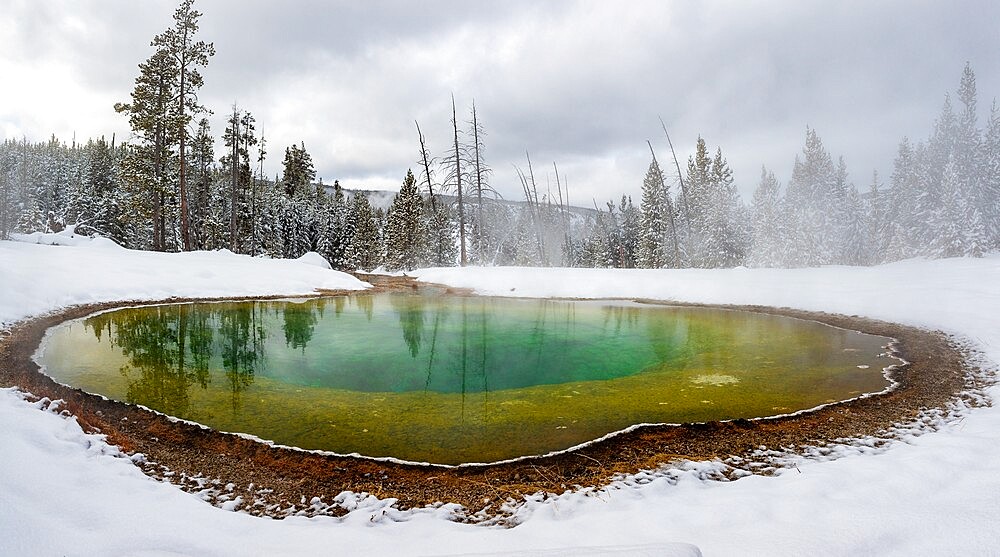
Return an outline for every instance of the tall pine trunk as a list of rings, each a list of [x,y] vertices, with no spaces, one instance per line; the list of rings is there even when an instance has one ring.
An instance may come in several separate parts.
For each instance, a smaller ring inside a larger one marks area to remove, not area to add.
[[[179,75],[178,125],[179,141],[179,185],[181,232],[183,251],[191,251],[191,246],[189,228],[189,219],[186,186],[186,153],[185,146],[186,134],[185,115],[186,111],[184,103],[186,94],[185,87],[186,61],[182,50]],[[184,44],[186,44],[187,31],[185,27]]]
[[[234,104],[232,135],[231,169],[231,200],[230,223],[230,250],[235,253],[237,252],[237,215],[238,193],[239,169],[238,165],[239,153],[239,113]]]

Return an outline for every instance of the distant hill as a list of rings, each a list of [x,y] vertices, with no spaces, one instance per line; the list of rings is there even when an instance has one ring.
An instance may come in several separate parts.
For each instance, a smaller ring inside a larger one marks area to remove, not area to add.
[[[388,210],[397,192],[382,190],[351,190],[343,187],[344,194],[352,198],[357,192],[365,195],[372,206],[384,210]],[[566,210],[581,220],[596,215],[596,209],[574,206],[568,206]],[[495,200],[491,199],[490,202],[497,202],[520,211],[527,207],[527,202],[520,200],[516,201],[510,200]],[[446,203],[453,204],[457,203],[457,196],[446,194],[436,194],[437,198]],[[328,194],[332,195],[334,191],[333,185],[324,185],[325,189]]]

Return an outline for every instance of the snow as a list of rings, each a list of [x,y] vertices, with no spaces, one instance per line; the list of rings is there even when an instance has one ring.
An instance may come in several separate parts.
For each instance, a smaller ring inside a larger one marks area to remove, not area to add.
[[[36,243],[0,242],[0,328],[30,315],[38,315],[67,305],[118,300],[155,300],[173,297],[232,297],[275,294],[290,295],[313,294],[317,288],[355,290],[371,287],[348,274],[334,271],[316,262],[317,254],[303,256],[301,260],[273,260],[233,254],[227,250],[212,252],[165,253],[126,250],[105,239],[59,234],[35,234],[23,237]]]
[[[296,260],[302,263],[319,267],[325,269],[332,269],[332,267],[328,261],[321,255],[315,252],[307,252]]]
[[[215,508],[172,486],[151,480],[98,436],[83,434],[76,422],[45,402],[29,403],[18,390],[0,388],[0,554],[265,555],[344,551],[361,554],[576,555],[719,555],[941,555],[988,555],[1000,552],[1000,407],[965,410],[935,433],[907,435],[881,449],[862,442],[838,447],[832,455],[801,458],[774,477],[752,476],[729,482],[711,480],[722,463],[706,462],[623,478],[609,489],[565,494],[545,501],[536,498],[517,511],[522,523],[511,530],[449,522],[449,507],[402,512],[367,494],[342,493],[341,502],[355,509],[345,517],[263,519]],[[709,270],[427,269],[414,272],[422,280],[507,296],[616,297],[782,306],[867,316],[946,331],[972,343],[990,363],[1000,361],[1000,257],[980,259],[912,260],[870,268],[830,267],[794,270]],[[310,293],[313,288],[360,288],[365,285],[345,275],[300,262],[257,259],[225,253],[159,254],[116,249],[87,242],[55,246],[0,241],[0,323],[7,324],[72,304],[122,299]],[[995,385],[986,391],[993,399],[1000,395]]]
[[[121,249],[121,247],[113,241],[99,236],[92,237],[84,235],[79,235],[75,233],[75,225],[70,225],[64,231],[57,233],[50,233],[36,232],[28,234],[22,234],[16,233],[11,235],[12,239],[21,242],[49,245],[75,246],[86,245],[96,247],[96,246]]]

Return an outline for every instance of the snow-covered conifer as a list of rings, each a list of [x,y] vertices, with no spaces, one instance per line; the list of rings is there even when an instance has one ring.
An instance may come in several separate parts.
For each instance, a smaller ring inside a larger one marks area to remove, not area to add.
[[[394,198],[387,215],[385,230],[386,256],[385,266],[391,270],[412,270],[423,263],[426,246],[426,226],[422,218],[422,203],[412,171],[408,170],[399,192]]]
[[[748,265],[754,267],[778,267],[784,264],[785,245],[787,241],[785,235],[780,188],[779,184],[773,173],[762,166],[761,171],[761,179],[753,195],[751,210],[751,225],[752,235],[751,248],[747,260]]]

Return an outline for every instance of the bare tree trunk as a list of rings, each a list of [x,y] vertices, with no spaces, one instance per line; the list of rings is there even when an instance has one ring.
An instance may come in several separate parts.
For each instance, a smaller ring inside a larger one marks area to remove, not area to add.
[[[459,148],[457,124],[457,119],[454,96],[452,94],[453,116],[454,146],[455,158],[455,173],[456,177],[459,214],[460,257],[460,265],[464,267],[467,263],[467,257],[465,235],[465,221],[463,197],[461,178],[461,160]]]
[[[436,214],[437,209],[435,196],[433,191],[428,154],[425,143],[425,139],[419,127],[419,123],[415,120],[416,130],[417,128],[421,151],[422,163],[423,163],[428,190],[432,206],[432,208]]]
[[[474,143],[476,182],[477,206],[477,252],[480,264],[483,262],[483,208],[482,185],[482,175],[480,149],[479,133],[475,103],[473,99],[472,107]]]
[[[532,226],[537,230],[535,211],[535,208],[532,199],[529,183],[527,178],[521,169],[515,166],[515,170],[517,173],[522,186],[526,202],[528,206],[529,217],[531,221]]]
[[[434,235],[433,242],[435,253],[435,264],[439,265],[444,263],[442,261],[443,248],[441,235],[436,223],[438,222],[438,212],[436,198],[433,189],[428,152],[426,146],[425,139],[419,127],[419,123],[415,120],[416,127],[420,144],[421,158],[430,199],[432,212],[431,222],[432,226],[432,232]]]
[[[533,197],[533,204],[535,208],[535,223],[539,257],[539,264],[544,266],[547,262],[545,256],[544,237],[542,231],[541,215],[540,210],[540,205],[538,201],[537,188],[533,173],[533,169],[528,152],[526,150],[526,157],[528,165],[531,190]]]
[[[671,151],[677,173],[682,195],[682,199],[684,206],[685,220],[686,220],[688,236],[690,239],[691,231],[691,223],[689,211],[689,205],[687,197],[686,188],[684,184],[683,177],[676,154],[662,118],[659,118],[663,130],[668,141],[668,145]]]
[[[570,207],[570,200],[568,186],[568,178],[564,176],[561,181],[564,183],[565,193],[565,204],[567,208],[566,221],[565,225],[566,229],[567,238],[569,242],[571,247],[573,242],[572,238],[570,220],[570,216],[568,210],[569,205]],[[573,255],[572,251],[569,255]]]
[[[568,222],[566,208],[563,197],[561,182],[556,163],[553,160],[553,165],[556,179],[560,214],[560,224],[562,225],[564,238],[564,251],[570,248],[570,239]],[[567,257],[568,253],[563,253],[563,262],[564,266],[569,266],[570,262]],[[565,203],[568,204],[568,190]]]

